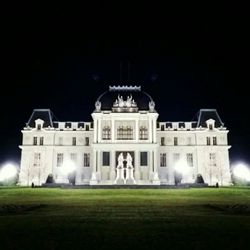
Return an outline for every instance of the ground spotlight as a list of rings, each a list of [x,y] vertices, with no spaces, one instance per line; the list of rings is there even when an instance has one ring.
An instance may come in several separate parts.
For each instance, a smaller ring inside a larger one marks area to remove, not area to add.
[[[233,168],[233,172],[234,176],[238,178],[246,181],[250,181],[250,170],[246,164],[242,163],[240,163],[236,164]]]
[[[3,165],[0,170],[0,181],[7,181],[15,177],[16,176],[18,171],[17,172],[17,168],[14,164],[10,163],[6,163],[8,164]]]

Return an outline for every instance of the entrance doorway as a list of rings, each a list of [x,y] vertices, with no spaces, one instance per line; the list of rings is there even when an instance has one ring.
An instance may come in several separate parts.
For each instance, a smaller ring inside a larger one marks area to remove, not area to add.
[[[123,154],[124,162],[123,160],[124,174],[124,178],[126,178],[126,174],[127,170],[126,172],[127,164],[126,159],[128,152],[131,155],[132,159],[132,164],[134,169],[133,171],[135,170],[134,163],[134,151],[116,151],[116,168],[118,164],[118,158],[121,153]]]

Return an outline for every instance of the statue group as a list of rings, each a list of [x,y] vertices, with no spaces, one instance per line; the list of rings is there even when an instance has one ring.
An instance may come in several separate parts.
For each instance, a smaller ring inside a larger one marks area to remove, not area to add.
[[[132,162],[132,158],[130,154],[131,153],[127,153],[126,158],[124,158],[123,153],[120,153],[118,157],[117,173],[116,177],[115,184],[133,184],[137,183],[135,182]],[[125,165],[126,162],[126,167]]]

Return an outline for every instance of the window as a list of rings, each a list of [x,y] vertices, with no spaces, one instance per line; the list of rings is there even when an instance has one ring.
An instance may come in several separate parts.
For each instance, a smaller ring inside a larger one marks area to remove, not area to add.
[[[175,165],[180,159],[180,154],[179,153],[175,153],[173,155],[173,159]]]
[[[192,145],[192,138],[191,137],[187,137],[187,145]]]
[[[142,140],[147,140],[148,138],[148,131],[146,127],[145,126],[141,126],[140,128],[139,135],[139,139]]]
[[[86,131],[89,131],[89,125],[86,125]]]
[[[59,137],[59,145],[63,145],[63,137]]]
[[[162,167],[166,167],[166,153],[162,153],[161,155],[160,153],[160,166]]]
[[[34,167],[40,167],[41,161],[41,154],[39,153],[35,153],[34,156]]]
[[[193,154],[191,153],[187,153],[186,158],[187,156],[187,164],[189,167],[193,167]]]
[[[62,153],[58,153],[57,156],[57,167],[61,167],[63,163],[63,154]]]
[[[210,137],[207,137],[207,145],[211,145]]]
[[[213,125],[211,124],[209,124],[209,130],[212,130],[213,129]]]
[[[33,137],[33,145],[37,145],[37,137]]]
[[[213,145],[217,145],[217,137],[213,137]]]
[[[164,131],[164,125],[161,125],[161,131]]]
[[[102,135],[102,139],[105,140],[110,140],[111,138],[111,130],[109,126],[104,126],[102,133],[104,133]]]
[[[147,152],[140,152],[140,165],[143,166],[147,166],[148,164],[148,156]]]
[[[38,124],[37,127],[38,130],[41,130],[41,124]]]
[[[89,137],[85,137],[85,146],[89,146]]]
[[[132,140],[133,138],[133,130],[131,126],[119,126],[117,130],[117,139],[120,140]]]
[[[43,145],[44,139],[44,137],[40,137],[40,145]]]
[[[161,137],[161,146],[165,146],[165,137]]]
[[[105,166],[109,166],[110,164],[110,152],[103,152],[103,164],[101,165]]]
[[[71,153],[70,156],[71,161],[75,163],[77,162],[77,154],[75,153]]]
[[[90,165],[90,154],[88,153],[84,153],[84,160],[83,158],[84,162],[83,163],[84,167],[89,167]]]
[[[76,137],[73,137],[72,140],[72,145],[75,146],[76,146]]]
[[[178,138],[176,137],[174,137],[174,146],[177,146],[178,144]]]
[[[214,153],[209,153],[209,162],[210,166],[216,166],[216,154]]]

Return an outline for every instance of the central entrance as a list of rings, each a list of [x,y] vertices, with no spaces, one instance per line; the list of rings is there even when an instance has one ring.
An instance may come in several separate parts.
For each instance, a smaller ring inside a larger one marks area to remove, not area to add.
[[[132,151],[116,151],[116,177],[115,184],[135,184],[134,173],[134,152]]]

